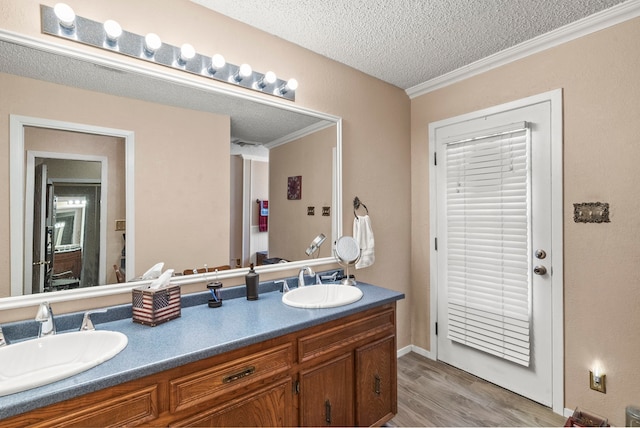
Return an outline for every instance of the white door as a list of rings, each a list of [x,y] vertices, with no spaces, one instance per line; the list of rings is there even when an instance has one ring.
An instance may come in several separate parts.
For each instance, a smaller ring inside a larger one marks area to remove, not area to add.
[[[553,405],[554,345],[553,283],[552,188],[551,160],[552,144],[551,101],[542,100],[515,107],[493,109],[432,124],[430,134],[437,161],[432,178],[435,191],[437,248],[432,255],[437,260],[435,278],[437,282],[437,324],[436,353],[438,359],[548,406]]]

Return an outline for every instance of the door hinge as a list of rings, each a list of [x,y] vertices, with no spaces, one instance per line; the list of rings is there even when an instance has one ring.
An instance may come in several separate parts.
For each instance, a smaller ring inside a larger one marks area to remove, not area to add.
[[[434,152],[434,166],[437,166],[437,152]]]
[[[438,241],[437,236],[434,241],[435,241],[435,251],[438,251]]]
[[[438,324],[436,321],[435,326],[435,334],[437,337],[438,333]]]

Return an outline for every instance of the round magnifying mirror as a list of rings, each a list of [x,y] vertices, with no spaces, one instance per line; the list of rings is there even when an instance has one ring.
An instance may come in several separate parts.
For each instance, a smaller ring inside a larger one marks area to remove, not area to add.
[[[350,277],[349,272],[349,267],[357,263],[361,255],[361,250],[357,242],[353,237],[343,236],[336,241],[334,251],[334,255],[339,264],[345,267],[345,277],[342,281],[342,284],[347,285],[355,285],[356,283],[355,279]]]

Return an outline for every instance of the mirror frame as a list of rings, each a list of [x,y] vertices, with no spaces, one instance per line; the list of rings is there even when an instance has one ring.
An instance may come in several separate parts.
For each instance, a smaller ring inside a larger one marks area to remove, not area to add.
[[[178,75],[159,68],[152,68],[147,65],[104,56],[100,53],[95,53],[57,44],[6,30],[0,28],[0,40],[59,55],[66,56],[118,70],[136,73],[216,94],[229,96],[309,116],[336,124],[336,146],[335,167],[332,186],[332,242],[342,235],[342,118],[302,107],[277,99],[271,99],[238,88],[198,81],[187,75]],[[11,277],[12,297],[0,298],[0,310],[15,309],[37,305],[45,301],[52,303],[123,294],[151,281],[141,281],[110,284],[77,289],[27,295],[13,296],[15,284],[22,290],[23,286],[22,282],[23,266],[16,269],[14,252],[19,258],[19,265],[23,265],[24,201],[24,184],[17,183],[15,190],[13,180],[10,185],[11,259]],[[134,160],[134,136],[132,132],[124,138],[130,141],[126,149],[126,194],[127,272],[129,272],[129,256],[134,267],[135,247]],[[12,115],[10,126],[10,165],[17,161],[24,177],[23,151],[15,147],[14,134],[21,133],[33,118]],[[324,257],[256,267],[257,273],[274,273],[303,267],[335,263],[334,257]],[[182,285],[205,282],[210,274],[194,274],[194,275],[172,277],[171,284]],[[221,272],[217,275],[219,279],[243,277],[250,268],[240,268]],[[19,233],[19,238],[13,233]]]

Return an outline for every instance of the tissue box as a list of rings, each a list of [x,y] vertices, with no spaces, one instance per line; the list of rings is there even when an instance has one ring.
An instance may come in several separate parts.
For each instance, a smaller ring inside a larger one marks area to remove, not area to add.
[[[144,325],[155,326],[181,316],[181,294],[179,285],[159,289],[139,288],[132,290],[132,312],[133,321]]]

